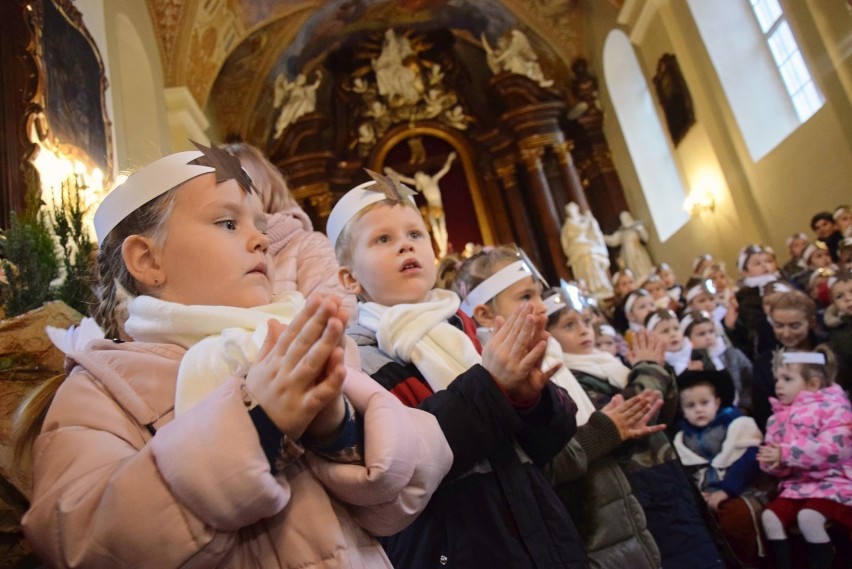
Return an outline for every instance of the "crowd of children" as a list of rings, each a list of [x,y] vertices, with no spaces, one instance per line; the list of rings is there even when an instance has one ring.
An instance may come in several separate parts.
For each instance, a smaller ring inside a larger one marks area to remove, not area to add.
[[[383,174],[348,191],[331,210],[324,237],[295,203],[278,171],[252,146],[238,144],[173,154],[142,168],[106,196],[94,218],[99,242],[96,319],[106,336],[69,355],[67,379],[52,383],[20,409],[19,432],[33,434],[33,502],[22,524],[35,551],[51,567],[79,567],[580,568],[698,569],[793,565],[792,525],[808,545],[809,567],[827,569],[852,532],[852,414],[847,393],[852,381],[852,210],[845,206],[812,218],[817,241],[795,233],[788,241],[791,258],[780,271],[773,250],[756,245],[744,248],[737,260],[740,279],[732,284],[723,265],[705,253],[696,258],[689,281],[682,284],[664,262],[640,283],[628,269],[613,274],[614,299],[595,301],[572,283],[549,288],[528,257],[512,245],[477,252],[460,263],[436,263],[430,235],[408,187]]]

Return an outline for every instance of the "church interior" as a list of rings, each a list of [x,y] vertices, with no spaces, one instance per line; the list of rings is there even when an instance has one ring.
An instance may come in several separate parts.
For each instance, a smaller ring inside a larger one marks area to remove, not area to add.
[[[587,277],[578,264],[596,253],[604,262],[603,280],[585,283],[606,298],[612,274],[630,264],[631,249],[645,250],[652,264],[667,263],[684,283],[698,254],[711,254],[736,280],[738,253],[748,243],[773,247],[780,264],[788,259],[788,238],[799,231],[814,239],[811,216],[852,204],[852,0],[217,0],[2,0],[0,14],[0,229],[9,230],[12,219],[34,211],[52,212],[73,188],[80,212],[89,212],[129,173],[165,155],[203,145],[242,141],[258,147],[283,174],[295,199],[320,232],[338,198],[374,173],[395,176],[420,192],[416,198],[439,257],[511,242],[523,249],[551,283]],[[20,487],[9,471],[8,433],[0,427],[0,472]],[[598,250],[576,249],[590,238]]]
[[[57,0],[37,2],[16,0],[3,3],[3,179],[0,218],[7,227],[9,212],[25,207],[27,192],[39,187],[42,200],[72,172],[83,176],[90,203],[96,203],[120,174],[168,153],[191,148],[189,139],[204,143],[242,140],[261,148],[284,174],[297,200],[320,230],[337,196],[366,179],[365,170],[391,169],[408,178],[418,172],[433,175],[456,153],[439,191],[447,235],[435,249],[461,253],[467,244],[518,243],[551,279],[572,277],[559,235],[571,201],[594,216],[604,234],[615,234],[623,210],[644,224],[651,259],[671,265],[684,279],[696,254],[707,253],[733,267],[738,250],[749,242],[773,246],[786,259],[785,239],[795,231],[809,232],[810,215],[847,203],[852,164],[852,75],[849,4],[841,0],[775,1],[813,92],[813,109],[801,112],[786,88],[750,1],[730,0],[712,12],[699,0],[538,0],[516,1],[421,0],[304,2],[283,0]],[[612,271],[619,267],[619,248],[609,248]]]

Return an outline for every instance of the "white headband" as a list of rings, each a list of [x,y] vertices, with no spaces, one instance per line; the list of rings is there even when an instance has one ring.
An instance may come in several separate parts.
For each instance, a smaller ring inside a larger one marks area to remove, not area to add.
[[[653,313],[651,317],[648,320],[646,327],[647,330],[653,331],[656,326],[664,320],[658,313]],[[668,311],[671,317],[666,320],[673,320],[677,321],[676,315],[672,311]]]
[[[552,295],[544,299],[543,302],[546,308],[546,315],[549,316],[562,309],[570,306],[565,300],[562,294],[552,294]]]
[[[469,316],[472,316],[475,306],[484,304],[491,300],[504,290],[524,278],[530,276],[534,276],[534,272],[524,260],[519,260],[504,267],[475,287],[469,292],[461,304],[462,311]]]
[[[373,204],[389,198],[377,180],[370,180],[353,188],[343,195],[333,208],[327,220],[326,233],[334,248],[345,225],[362,210]],[[411,189],[397,181],[396,185],[411,194],[415,193]],[[403,194],[405,198],[415,205],[414,197]],[[387,179],[392,184],[392,178],[384,176],[378,178]]]
[[[637,289],[629,294],[625,303],[625,315],[629,316],[631,312],[633,306],[636,300],[640,297],[645,296],[649,296],[649,293],[643,289]]]
[[[794,364],[807,364],[826,365],[826,358],[824,354],[819,352],[784,352],[781,359],[783,365]]]
[[[599,326],[600,336],[607,335],[616,338],[616,333],[615,329],[611,326],[607,324],[604,324]]]
[[[809,258],[818,250],[826,250],[827,252],[827,247],[823,243],[819,241],[814,241],[809,244],[805,249],[802,254],[802,258],[806,263],[809,262]]]
[[[99,205],[94,216],[94,224],[99,246],[113,229],[131,213],[150,201],[185,182],[204,174],[216,172],[214,167],[191,164],[189,163],[203,156],[201,151],[186,151],[170,155],[157,160],[132,174],[127,180],[109,192]]]

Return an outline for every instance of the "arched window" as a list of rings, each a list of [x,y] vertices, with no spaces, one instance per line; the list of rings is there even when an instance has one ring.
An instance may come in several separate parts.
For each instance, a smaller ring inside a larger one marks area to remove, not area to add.
[[[628,38],[621,30],[614,30],[609,33],[604,46],[604,75],[616,115],[648,206],[660,241],[665,241],[687,222],[689,217],[682,208],[686,193],[674,159],[671,146],[656,108],[647,82]]]
[[[813,81],[778,0],[727,0],[719,2],[707,2],[703,0],[687,0],[689,6],[753,161],[758,161],[794,131],[823,105],[824,99]]]

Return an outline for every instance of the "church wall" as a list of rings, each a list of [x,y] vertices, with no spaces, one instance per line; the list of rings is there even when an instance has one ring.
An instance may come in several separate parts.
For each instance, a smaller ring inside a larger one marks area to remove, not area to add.
[[[850,100],[845,81],[849,76],[849,57],[842,58],[843,31],[833,23],[839,18],[852,19],[842,2],[799,3],[795,10],[783,4],[814,76],[827,97],[826,105],[757,163],[752,161],[703,44],[685,0],[646,4],[659,6],[651,16],[641,13],[645,3],[627,0],[619,18],[606,3],[588,1],[584,3],[590,25],[586,38],[589,58],[598,76],[602,77],[602,48],[609,30],[619,27],[630,36],[651,90],[657,61],[663,53],[675,53],[693,99],[697,121],[673,153],[688,191],[709,181],[716,202],[715,211],[695,216],[665,242],[660,242],[653,231],[649,247],[656,260],[670,262],[680,277],[686,277],[693,257],[704,250],[727,262],[730,273],[735,273],[735,259],[740,247],[750,241],[764,242],[776,248],[782,261],[787,257],[784,241],[791,232],[801,230],[811,234],[808,223],[812,214],[850,201],[848,180],[852,178],[852,158]],[[605,130],[630,208],[636,217],[650,223],[650,210],[638,181],[605,87],[601,88],[601,98],[606,116]],[[827,62],[839,63],[841,72]]]
[[[171,151],[164,93],[164,81],[159,51],[150,16],[145,3],[134,0],[111,0],[102,3],[106,25],[106,52],[109,57],[108,75],[110,82],[108,96],[111,100],[113,109],[115,162],[119,171],[141,166]]]

